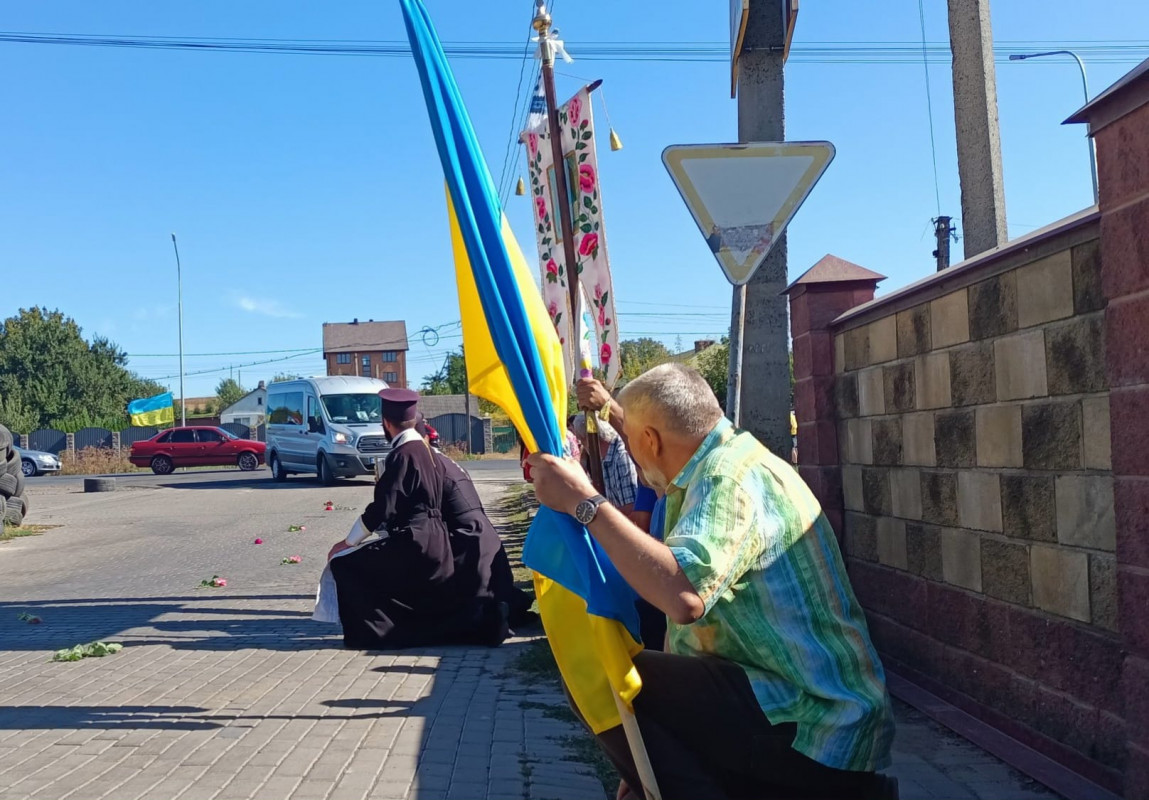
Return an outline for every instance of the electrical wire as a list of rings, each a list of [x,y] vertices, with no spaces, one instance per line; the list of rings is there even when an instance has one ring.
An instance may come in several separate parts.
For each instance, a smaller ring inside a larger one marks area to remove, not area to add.
[[[32,32],[0,32],[0,43],[259,54],[408,58],[411,50],[407,41],[214,38],[76,34]],[[729,45],[722,42],[586,42],[579,45],[577,55],[581,61],[729,62]],[[856,64],[914,64],[920,60],[923,46],[918,42],[810,42],[791,47],[789,63]],[[1007,62],[1009,53],[1022,49],[1074,49],[1094,63],[1139,63],[1149,52],[1149,40],[1087,40],[1083,41],[1001,40],[994,44],[995,61]],[[524,47],[517,43],[459,41],[443,44],[448,56],[458,59],[497,60],[522,60]],[[927,59],[932,63],[948,62],[951,56],[948,42],[926,43]]]
[[[922,38],[922,59],[925,75],[925,85],[929,123],[930,140],[937,211],[937,216],[941,217],[940,192],[940,186],[937,162],[936,145],[928,60],[927,53],[926,31],[923,0],[918,0],[920,25]]]
[[[523,48],[517,87],[513,105],[507,144],[504,154],[504,159],[498,185],[500,200],[505,206],[509,193],[505,187],[508,182],[507,176],[513,161],[512,154],[515,150],[515,144],[518,139],[520,112],[520,104],[522,96],[523,84],[527,64],[531,58],[531,29],[528,25],[527,38]],[[535,14],[534,0],[530,0],[531,4],[531,18],[532,22]]]

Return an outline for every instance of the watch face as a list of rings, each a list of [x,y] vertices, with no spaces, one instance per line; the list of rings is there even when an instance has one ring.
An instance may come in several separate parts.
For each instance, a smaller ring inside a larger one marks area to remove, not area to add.
[[[591,500],[584,500],[577,505],[576,509],[575,516],[578,521],[585,525],[590,523],[595,516],[596,506]]]

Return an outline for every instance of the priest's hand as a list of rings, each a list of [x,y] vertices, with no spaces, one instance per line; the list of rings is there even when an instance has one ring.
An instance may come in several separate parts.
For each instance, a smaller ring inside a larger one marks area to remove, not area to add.
[[[338,554],[346,550],[351,549],[352,545],[349,545],[345,540],[340,540],[331,548],[327,556],[328,562]]]
[[[527,461],[531,468],[531,474],[536,494],[540,503],[552,509],[572,515],[580,502],[598,495],[582,467],[571,459],[564,459],[541,453],[534,453],[529,456]]]

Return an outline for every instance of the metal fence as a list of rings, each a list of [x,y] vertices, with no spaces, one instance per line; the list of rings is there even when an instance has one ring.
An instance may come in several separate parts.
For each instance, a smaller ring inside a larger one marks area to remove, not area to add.
[[[440,441],[443,446],[460,444],[464,446],[467,442],[467,418],[465,414],[444,414],[429,420],[430,424],[436,429],[440,437]],[[471,434],[469,452],[476,454],[483,454],[486,450],[483,418],[471,416]]]
[[[110,448],[113,444],[113,436],[111,431],[103,428],[96,428],[90,427],[81,429],[74,434],[74,447],[77,451],[87,448]]]
[[[42,429],[33,433],[28,437],[29,443],[27,449],[54,453],[58,454],[67,448],[67,436],[64,432],[51,429]]]
[[[54,429],[41,429],[19,439],[25,449],[49,452],[58,455],[68,449],[68,434]],[[89,448],[110,448],[115,445],[116,437],[112,431],[102,428],[84,428],[72,435],[73,447],[77,451]],[[133,443],[150,439],[163,429],[156,427],[130,427],[119,432],[119,444],[121,448],[129,448]],[[235,423],[218,426],[240,438],[266,441],[266,426],[254,428]],[[478,441],[482,440],[481,432]]]
[[[120,439],[121,447],[130,447],[133,443],[149,439],[159,433],[161,429],[156,427],[147,426],[145,427],[133,427],[120,432]]]
[[[513,426],[499,426],[492,429],[493,450],[497,453],[508,453],[515,449],[518,443],[518,438],[516,430]]]

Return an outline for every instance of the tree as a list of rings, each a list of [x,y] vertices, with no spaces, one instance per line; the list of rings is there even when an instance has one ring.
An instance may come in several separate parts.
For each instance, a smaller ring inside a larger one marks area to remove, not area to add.
[[[0,396],[0,423],[8,428],[12,433],[31,433],[39,428],[38,417],[33,411],[24,406],[20,396]]]
[[[128,424],[126,408],[129,401],[165,392],[165,388],[153,381],[142,379],[127,369],[127,354],[107,338],[95,336],[90,343],[83,336],[79,325],[60,311],[34,307],[22,310],[0,324],[0,414],[18,428],[35,429],[51,426],[73,432],[81,427],[94,426],[118,429]]]
[[[713,391],[721,405],[725,408],[729,370],[729,340],[724,338],[724,341],[708,348],[698,355],[696,361],[698,369]]]
[[[465,361],[462,346],[458,352],[448,354],[444,364],[438,371],[424,379],[421,389],[423,394],[438,395],[464,394],[466,387]]]
[[[299,375],[290,373],[278,373],[271,379],[270,383],[276,383],[296,380],[303,377]]]
[[[622,375],[626,380],[630,380],[638,376],[655,366],[669,361],[672,355],[665,345],[653,338],[642,338],[621,341],[619,346]]]
[[[729,339],[724,336],[722,342],[706,349],[696,359],[698,369],[716,395],[721,405],[725,408],[729,373]],[[789,354],[789,373],[790,403],[793,408],[794,383],[793,362],[793,355],[792,350]]]
[[[216,388],[216,395],[219,401],[220,410],[227,408],[240,400],[248,392],[234,378],[225,378],[220,381]]]

